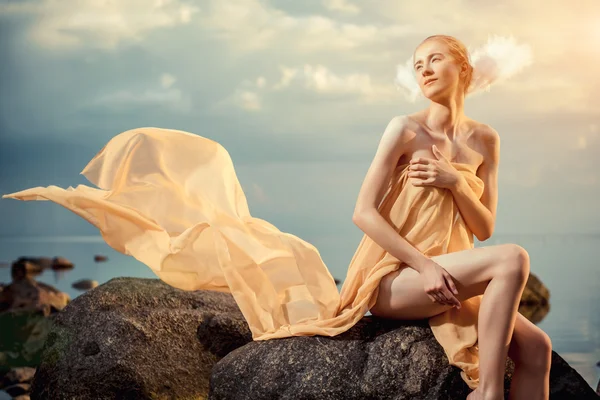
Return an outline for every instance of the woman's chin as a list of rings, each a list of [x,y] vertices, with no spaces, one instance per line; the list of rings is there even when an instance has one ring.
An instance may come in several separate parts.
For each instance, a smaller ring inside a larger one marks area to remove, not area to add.
[[[432,101],[434,101],[438,102],[445,99],[449,97],[449,94],[440,89],[437,88],[432,90],[427,90],[427,88],[425,88],[425,89],[422,93],[424,97]]]

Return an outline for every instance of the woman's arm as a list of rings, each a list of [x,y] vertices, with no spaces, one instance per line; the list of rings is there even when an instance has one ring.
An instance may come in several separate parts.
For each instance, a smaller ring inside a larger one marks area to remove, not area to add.
[[[392,174],[400,158],[406,151],[408,142],[412,139],[412,134],[406,128],[407,120],[405,116],[393,118],[384,131],[375,156],[369,168],[359,193],[352,220],[360,229],[387,252],[420,273],[422,268],[429,259],[404,238],[383,218],[378,209],[389,185]]]
[[[462,174],[457,183],[450,189],[461,214],[467,225],[479,241],[484,241],[491,237],[494,231],[498,198],[498,173],[500,141],[498,133],[491,126],[486,126],[481,133],[481,138],[483,145],[484,160],[477,170],[477,176],[482,179],[484,186],[484,192],[479,200]]]

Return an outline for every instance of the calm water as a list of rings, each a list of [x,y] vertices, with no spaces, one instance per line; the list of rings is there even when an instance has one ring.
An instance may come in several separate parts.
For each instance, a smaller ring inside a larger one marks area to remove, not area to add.
[[[600,376],[600,369],[595,365],[600,359],[600,271],[596,255],[600,246],[600,235],[495,235],[484,244],[517,243],[527,249],[530,255],[532,272],[538,276],[550,290],[551,311],[539,325],[552,339],[554,349],[576,369],[595,390]],[[72,283],[80,279],[94,279],[101,284],[114,277],[123,276],[157,278],[148,267],[135,259],[117,252],[103,242],[100,236],[78,236],[74,237],[26,237],[0,238],[0,261],[9,263],[21,256],[65,257],[75,263],[75,269],[62,273],[47,271],[38,276],[38,280],[52,285],[74,298],[82,293],[70,287]],[[0,282],[10,283],[10,267],[0,268]],[[95,254],[108,255],[108,262],[95,263],[92,258]],[[345,278],[345,271],[332,271],[334,277]],[[327,255],[323,251],[323,257],[327,264]],[[348,254],[349,261],[353,254]]]

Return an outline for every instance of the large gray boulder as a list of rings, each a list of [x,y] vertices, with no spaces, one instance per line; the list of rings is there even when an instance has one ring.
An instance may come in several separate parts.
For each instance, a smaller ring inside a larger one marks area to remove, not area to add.
[[[33,379],[31,399],[124,399],[201,398],[208,393],[210,372],[215,363],[230,351],[251,341],[251,334],[231,294],[212,291],[189,292],[173,288],[158,279],[116,278],[75,298],[64,310],[53,317],[53,325],[44,348],[42,360]],[[211,336],[214,322],[231,330],[220,337]]]
[[[426,321],[403,322],[367,316],[350,330],[335,337],[298,337],[253,342],[248,327],[231,294],[212,291],[187,292],[173,288],[158,279],[116,278],[75,298],[63,311],[53,315],[53,324],[32,384],[31,399],[253,399],[372,399],[383,398],[406,399],[464,399],[470,391],[461,378],[459,369],[448,365],[444,352],[435,339]],[[559,355],[553,354],[552,398],[597,399],[594,391]],[[507,360],[506,389],[510,381],[513,365]]]

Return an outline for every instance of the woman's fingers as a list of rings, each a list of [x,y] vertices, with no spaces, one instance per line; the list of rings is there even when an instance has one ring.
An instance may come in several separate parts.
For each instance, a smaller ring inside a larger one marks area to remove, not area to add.
[[[460,308],[461,304],[459,300],[452,294],[448,288],[444,288],[437,291],[431,292],[428,294],[430,298],[433,301],[437,302],[441,304],[448,305],[452,307],[456,307]]]
[[[451,305],[446,297],[442,291],[436,291],[438,292],[434,292],[433,295],[438,303],[446,305]]]
[[[437,302],[442,304],[444,303],[442,299],[439,294],[440,293],[434,292],[430,292],[429,295],[433,302]]]
[[[444,276],[445,281],[450,293],[447,294],[450,296],[451,306],[455,306],[460,309],[461,305],[460,301],[458,299],[455,295],[457,295],[458,291],[456,287],[450,274],[446,271],[446,272]]]
[[[446,275],[444,275],[447,285],[454,295],[458,294],[458,291],[453,281],[452,277],[448,274]]]

